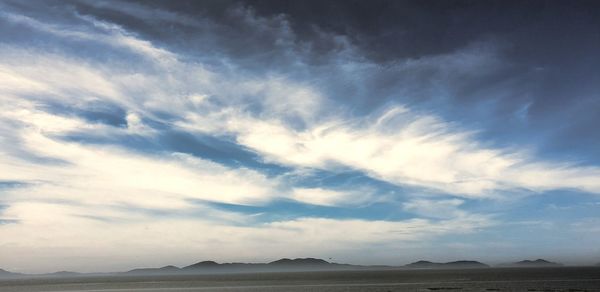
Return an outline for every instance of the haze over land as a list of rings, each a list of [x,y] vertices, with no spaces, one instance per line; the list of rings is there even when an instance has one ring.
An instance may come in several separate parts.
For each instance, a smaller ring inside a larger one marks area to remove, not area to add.
[[[474,258],[491,265],[541,258],[563,263],[592,265],[600,261],[600,96],[600,33],[600,7],[594,1],[466,1],[85,1],[34,1],[0,0],[0,269],[21,273],[126,271],[138,267],[185,266],[199,258],[223,262],[262,262],[285,257],[309,257],[360,265],[399,265],[425,259],[438,263]]]
[[[323,259],[309,258],[299,258],[293,259],[284,258],[266,263],[245,263],[241,262],[221,263],[209,260],[201,261],[187,266],[179,267],[172,265],[168,265],[161,267],[136,268],[128,271],[116,271],[104,273],[82,273],[70,271],[63,271],[39,274],[15,273],[0,269],[0,279],[54,278],[124,277],[149,276],[170,276],[203,275],[246,274],[303,272],[336,271],[377,271],[400,270],[463,270],[501,268],[503,273],[507,269],[522,268],[561,268],[562,264],[539,259],[534,261],[526,260],[494,266],[472,260],[463,260],[441,263],[421,260],[405,265],[359,265],[329,262]]]

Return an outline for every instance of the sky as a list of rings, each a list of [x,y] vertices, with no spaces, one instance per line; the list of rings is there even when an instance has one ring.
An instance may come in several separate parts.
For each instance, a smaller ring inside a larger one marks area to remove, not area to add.
[[[418,260],[447,261],[469,259],[493,264],[540,258],[571,264],[600,263],[600,68],[600,8],[597,1],[53,1],[1,1],[0,6],[0,268],[16,272],[36,273],[69,270],[85,272],[122,271],[137,267],[184,266],[204,259],[225,262],[269,262],[280,258],[314,257],[342,263],[403,265]]]

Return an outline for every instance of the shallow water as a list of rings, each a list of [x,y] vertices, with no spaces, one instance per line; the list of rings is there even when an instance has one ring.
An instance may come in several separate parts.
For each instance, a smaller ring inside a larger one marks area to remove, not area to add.
[[[171,292],[210,291],[317,291],[321,292],[356,291],[376,292],[401,291],[451,292],[466,291],[483,291],[488,292],[503,291],[552,292],[564,291],[569,292],[600,291],[600,268],[596,267],[566,268],[498,268],[474,270],[401,270],[280,273],[213,275],[150,276],[108,276],[65,278],[44,278],[0,280],[0,292],[41,291],[60,291],[83,292],[102,291],[106,292],[115,291]]]

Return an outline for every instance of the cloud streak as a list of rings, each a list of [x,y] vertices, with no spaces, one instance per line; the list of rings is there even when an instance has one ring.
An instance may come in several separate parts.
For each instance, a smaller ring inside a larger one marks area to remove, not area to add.
[[[423,241],[470,246],[446,241],[453,236],[476,236],[502,225],[506,209],[532,195],[567,190],[586,195],[600,193],[600,167],[572,160],[543,158],[527,145],[498,146],[483,139],[486,129],[451,120],[439,102],[456,90],[451,84],[493,76],[512,67],[504,52],[509,45],[494,39],[480,39],[448,52],[398,60],[384,65],[367,58],[353,38],[317,26],[306,36],[294,26],[294,18],[284,15],[265,16],[245,5],[231,5],[219,17],[204,13],[197,17],[128,2],[118,6],[108,2],[73,2],[60,18],[53,9],[42,15],[36,10],[6,3],[0,17],[2,24],[33,34],[44,46],[1,29],[6,41],[0,43],[0,182],[9,182],[12,187],[0,187],[0,266],[25,271],[52,271],[55,259],[71,259],[62,269],[94,271],[89,262],[104,263],[107,254],[115,263],[96,266],[101,270],[126,269],[136,265],[160,265],[155,254],[186,265],[190,258],[260,261],[266,258],[334,255],[341,259],[359,259],[351,255],[372,250],[376,245],[380,253],[411,249]],[[186,46],[151,36],[169,26],[185,40],[189,29],[198,34]],[[273,214],[239,212],[233,207],[271,207],[283,202],[289,209]],[[238,44],[238,27],[257,40],[249,40],[247,49]],[[144,24],[119,22],[113,12],[135,17]],[[329,208],[331,215],[301,213],[310,208]],[[533,106],[531,102],[519,112],[519,120],[526,120]],[[378,255],[378,259],[393,261],[407,258]],[[357,182],[347,179],[348,172],[363,179]],[[39,257],[50,260],[39,266]],[[425,96],[428,102],[413,102]]]
[[[236,133],[238,142],[265,155],[269,159],[281,163],[303,167],[311,167],[333,170],[341,166],[364,172],[376,178],[400,185],[417,186],[465,197],[494,197],[501,190],[525,189],[537,192],[563,188],[576,189],[592,193],[600,193],[600,170],[596,167],[581,167],[567,163],[538,161],[523,151],[487,148],[479,145],[469,132],[459,130],[433,116],[415,114],[402,107],[396,107],[374,117],[348,120],[331,118],[332,120],[305,130],[294,130],[280,121],[269,121],[247,118],[232,117],[230,128],[223,129]]]

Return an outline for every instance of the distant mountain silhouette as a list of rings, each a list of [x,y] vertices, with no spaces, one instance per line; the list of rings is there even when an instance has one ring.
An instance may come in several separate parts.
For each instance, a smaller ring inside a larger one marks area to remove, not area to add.
[[[181,268],[181,273],[232,273],[239,272],[252,271],[256,268],[267,264],[240,263],[218,263],[214,261],[202,261],[185,267]]]
[[[203,261],[181,268],[181,269],[174,266],[168,266],[161,268],[150,268],[136,269],[120,274],[131,275],[141,275],[146,274],[150,275],[163,274],[207,274],[230,273],[267,272],[305,271],[345,270],[354,269],[380,269],[393,268],[388,266],[364,266],[343,264],[331,263],[322,259],[310,258],[298,258],[294,259],[284,258],[268,263],[218,263],[214,261]]]
[[[220,266],[220,264],[214,261],[202,261],[185,267],[182,269],[190,269],[207,268],[212,268]]]
[[[486,264],[477,261],[461,260],[462,261],[457,261],[445,263],[444,265],[446,266],[460,268],[489,268],[490,266]]]
[[[445,263],[439,263],[421,260],[410,264],[403,266],[407,268],[420,269],[458,269],[463,268],[461,269],[470,268],[489,268],[489,265],[476,261],[469,261],[465,260],[449,262]]]
[[[409,269],[461,269],[490,268],[485,264],[477,261],[465,260],[442,263],[421,260],[402,266],[391,266],[379,265],[369,266],[333,263],[322,259],[312,258],[297,258],[293,259],[283,258],[267,263],[220,263],[213,261],[201,261],[191,265],[181,268],[171,265],[166,266],[159,268],[140,268],[131,270],[126,272],[104,273],[80,273],[65,271],[43,274],[23,274],[15,273],[0,269],[0,278],[48,277],[71,277],[97,275],[124,276],[155,275],[176,275],[244,273],[280,272],[321,271],[352,270],[386,270]],[[535,260],[525,260],[509,264],[499,265],[499,267],[559,267],[563,265],[561,264],[540,259]],[[600,266],[599,262],[596,266]]]
[[[292,259],[284,258],[279,260],[268,263],[270,265],[275,265],[296,266],[303,266],[310,265],[308,266],[317,265],[329,265],[333,264],[322,259],[310,258],[300,258]]]
[[[75,272],[67,271],[61,271],[57,272],[43,274],[39,276],[50,277],[74,277],[78,276],[83,275],[85,274]]]
[[[18,276],[22,275],[22,274],[10,272],[2,269],[0,269],[0,278],[14,277],[18,277]]]
[[[225,273],[248,272],[266,272],[289,271],[331,270],[342,269],[361,268],[361,266],[357,266],[331,263],[322,259],[310,258],[300,258],[292,259],[285,258],[267,263],[219,263],[212,261],[202,261],[180,269],[182,273]]]
[[[538,259],[536,260],[524,260],[517,262],[506,264],[499,265],[499,266],[506,267],[559,267],[564,265],[555,262],[551,262],[543,259]]]
[[[431,268],[438,267],[444,264],[438,263],[436,263],[428,261],[421,260],[416,262],[415,262],[405,265],[405,267],[412,268]]]
[[[136,269],[126,272],[126,274],[170,274],[179,272],[181,269],[175,266],[170,265],[165,267],[157,268],[144,268]]]

